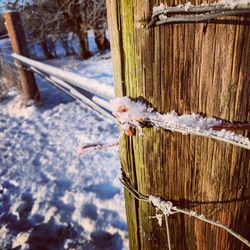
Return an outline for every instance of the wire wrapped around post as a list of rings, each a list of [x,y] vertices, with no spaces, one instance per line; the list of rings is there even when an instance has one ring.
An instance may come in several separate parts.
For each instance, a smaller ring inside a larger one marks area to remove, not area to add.
[[[248,14],[250,13],[250,1],[243,4],[242,3],[231,5],[227,4],[223,4],[219,2],[218,3],[197,5],[191,5],[190,1],[186,4],[183,4],[176,6],[171,7],[162,5],[154,7],[152,17],[150,21],[147,25],[148,28],[155,26],[166,24],[175,23],[187,23],[209,21],[220,17],[231,16],[236,16]]]
[[[207,218],[202,214],[198,214],[194,211],[188,211],[184,209],[177,208],[170,200],[166,202],[160,198],[150,195],[148,197],[139,193],[136,189],[124,179],[120,179],[120,180],[124,187],[133,197],[139,201],[146,202],[153,205],[156,208],[161,211],[166,221],[166,226],[168,241],[168,242],[170,246],[170,240],[169,233],[168,222],[166,218],[173,214],[177,213],[181,213],[200,220],[223,229],[250,248],[250,242],[241,235],[237,233],[227,226],[217,221],[216,222],[212,220]],[[168,246],[169,250],[171,248]]]

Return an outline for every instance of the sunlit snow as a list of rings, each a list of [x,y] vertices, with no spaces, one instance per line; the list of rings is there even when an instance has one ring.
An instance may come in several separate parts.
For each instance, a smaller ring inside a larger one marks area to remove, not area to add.
[[[74,100],[63,93],[38,76],[37,80],[43,101],[39,107],[20,108],[17,92],[13,91],[0,103],[0,238],[0,249],[10,249],[14,247],[21,247],[20,249],[124,249],[128,248],[127,229],[125,217],[124,200],[122,188],[119,182],[120,168],[117,149],[108,149],[92,152],[82,156],[77,156],[77,149],[87,143],[103,143],[112,141],[119,136],[115,125],[87,107],[83,108]],[[87,61],[81,62],[71,58],[55,60],[53,64],[102,83],[111,86],[113,81],[110,54],[103,56],[96,56]]]

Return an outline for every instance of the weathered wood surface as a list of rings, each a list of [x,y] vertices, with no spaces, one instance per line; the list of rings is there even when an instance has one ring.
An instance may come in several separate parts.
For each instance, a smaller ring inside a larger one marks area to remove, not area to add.
[[[241,121],[250,121],[250,35],[249,16],[224,18],[221,23],[180,24],[165,25],[148,29],[144,28],[141,21],[145,20],[151,15],[152,7],[163,2],[170,6],[181,3],[177,1],[131,0],[107,0],[109,29],[110,33],[116,95],[121,96],[126,95],[135,98],[141,96],[151,103],[159,112],[168,112],[174,109],[181,114],[195,112],[217,117],[228,120]],[[158,129],[144,129],[144,135],[123,139],[121,143],[121,159],[122,169],[134,187],[141,193],[145,195],[152,194],[174,202],[176,206],[194,210],[210,218],[223,223],[250,240],[250,152],[215,140],[169,132]],[[180,214],[170,216],[171,249],[181,250],[194,249],[205,250],[246,249],[241,243],[223,230]],[[148,218],[156,213],[152,206],[137,201],[126,191],[125,197],[130,243],[130,249],[167,249],[167,242],[166,231],[164,227],[160,228],[156,220]],[[200,4],[202,1],[190,1],[194,4]]]
[[[8,32],[13,52],[24,56],[29,57],[24,31],[22,26],[21,19],[19,13],[14,11],[9,11],[11,12],[5,12],[4,15],[6,28]],[[34,100],[38,101],[40,99],[40,95],[36,84],[33,72],[28,71],[23,67],[21,63],[17,61],[16,64],[19,66],[18,69],[20,79],[23,103],[25,104],[26,102],[30,100]]]

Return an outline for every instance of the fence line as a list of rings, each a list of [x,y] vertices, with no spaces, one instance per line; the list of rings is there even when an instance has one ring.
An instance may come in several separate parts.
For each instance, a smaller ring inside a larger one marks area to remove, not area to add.
[[[44,73],[48,74],[48,75],[56,77],[78,88],[83,89],[93,94],[99,93],[97,95],[103,98],[108,100],[114,98],[114,91],[112,87],[101,84],[95,80],[84,77],[71,72],[67,72],[59,68],[39,62],[20,55],[14,53],[13,55],[12,53],[13,58],[14,58],[23,64],[27,66],[35,68]]]
[[[64,92],[78,101],[80,105],[84,104],[89,106],[103,116],[107,118],[113,122],[117,121],[116,120],[112,113],[109,101],[113,97],[112,92],[113,91],[111,87],[103,85],[92,79],[87,78],[73,73],[64,71],[56,67],[52,66],[30,59],[26,57],[15,54],[10,55],[3,53],[0,48],[0,99],[6,95],[8,91],[12,87],[19,87],[20,83],[18,75],[18,66],[14,63],[14,59],[22,63],[28,70],[32,71],[45,79]]]
[[[8,38],[10,36],[7,34],[0,36],[0,39]]]
[[[28,70],[32,71],[45,79],[70,96],[77,100],[82,105],[83,103],[87,105],[99,113],[113,122],[117,121],[116,120],[112,113],[110,105],[109,100],[112,96],[111,94],[112,92],[111,88],[103,85],[92,79],[88,79],[73,73],[64,71],[56,67],[35,61],[26,57],[15,54],[11,56],[20,62],[25,65]],[[99,88],[102,90],[99,92]]]

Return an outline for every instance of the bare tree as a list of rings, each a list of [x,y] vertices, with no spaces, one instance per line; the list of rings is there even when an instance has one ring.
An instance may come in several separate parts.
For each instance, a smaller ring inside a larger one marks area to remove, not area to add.
[[[11,9],[16,9],[21,13],[25,29],[27,33],[27,37],[30,43],[40,43],[46,57],[48,58],[52,58],[56,55],[54,47],[56,41],[60,40],[67,54],[71,54],[75,52],[68,45],[67,37],[70,32],[74,33],[78,39],[80,47],[80,59],[86,59],[91,56],[88,41],[87,32],[90,28],[94,30],[95,40],[99,51],[103,51],[110,47],[105,34],[106,26],[106,6],[104,0],[57,0],[53,1],[47,0],[40,0],[26,1],[16,0],[14,3],[8,0],[5,5]]]
[[[86,25],[83,24],[83,20],[81,12],[81,4],[79,0],[68,0],[64,1],[60,0],[57,0],[58,6],[66,21],[68,25],[69,30],[76,34],[79,40],[80,48],[80,56],[82,59],[86,59],[92,55],[89,51],[89,47],[87,37],[87,29]]]
[[[90,1],[85,1],[87,6],[85,11],[83,14],[84,18],[85,18],[84,22],[88,25],[88,29],[93,29],[95,38],[95,41],[100,52],[102,52],[106,50],[106,49],[110,49],[110,44],[107,38],[106,37],[107,21],[106,10],[106,4],[105,0],[92,0]]]
[[[4,23],[4,19],[1,13],[0,14],[0,35],[2,35],[6,34],[6,31]]]

